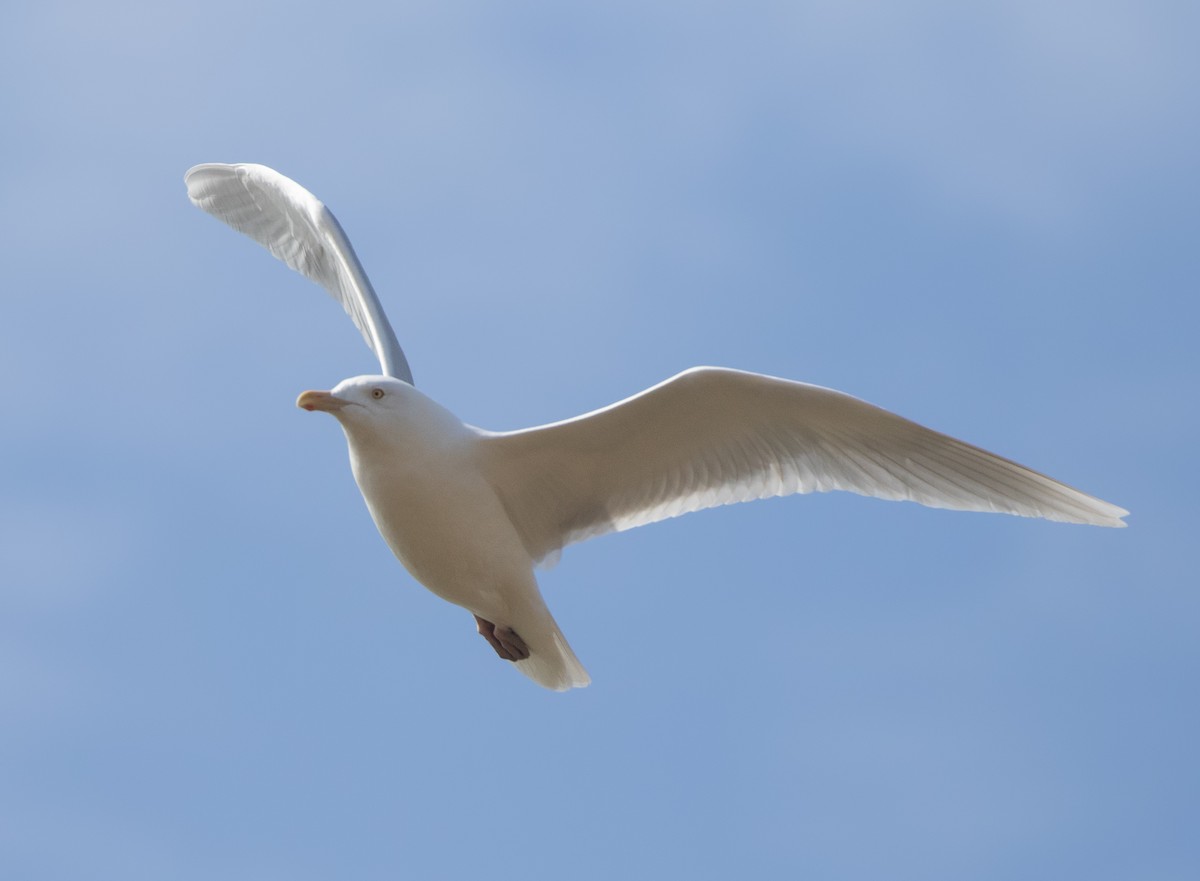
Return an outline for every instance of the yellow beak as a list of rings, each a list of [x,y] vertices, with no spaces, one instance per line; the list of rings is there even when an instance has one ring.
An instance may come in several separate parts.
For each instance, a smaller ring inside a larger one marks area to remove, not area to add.
[[[328,391],[309,390],[300,394],[296,402],[297,407],[310,411],[334,412],[346,406],[347,401],[339,398]]]

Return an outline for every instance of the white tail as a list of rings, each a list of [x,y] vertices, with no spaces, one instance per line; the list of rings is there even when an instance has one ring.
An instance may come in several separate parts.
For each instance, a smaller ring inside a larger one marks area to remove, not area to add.
[[[538,684],[548,689],[560,691],[587,686],[592,680],[555,623],[551,620],[551,628],[542,630],[541,638],[526,641],[530,648],[530,658],[516,662],[517,669]]]

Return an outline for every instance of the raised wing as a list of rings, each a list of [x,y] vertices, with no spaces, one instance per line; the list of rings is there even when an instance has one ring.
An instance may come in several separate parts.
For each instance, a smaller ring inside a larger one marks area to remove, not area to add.
[[[481,446],[482,464],[534,559],[544,559],[569,543],[715,506],[787,494],[844,490],[885,499],[914,501],[932,507],[995,512],[1120,528],[1128,512],[994,454],[934,431],[843,393],[812,385],[722,368],[694,368],[619,403],[563,422],[515,432],[484,435]]]
[[[263,245],[277,258],[326,289],[343,306],[379,360],[383,373],[413,384],[412,373],[380,303],[346,235],[330,210],[308,191],[294,181],[265,166],[254,164],[201,164],[190,169],[185,176],[189,198],[198,207]]]

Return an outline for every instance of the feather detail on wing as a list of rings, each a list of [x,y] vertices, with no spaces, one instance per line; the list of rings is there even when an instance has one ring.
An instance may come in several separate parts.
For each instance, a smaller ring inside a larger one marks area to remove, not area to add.
[[[185,175],[189,198],[196,206],[258,242],[284,263],[325,288],[345,309],[380,362],[382,372],[412,384],[412,373],[375,292],[345,233],[331,211],[311,193],[292,180],[267,167],[254,164],[205,164],[192,167]]]
[[[482,464],[534,559],[544,559],[570,543],[715,506],[788,494],[844,490],[884,499],[913,501],[932,507],[994,512],[1121,528],[1126,511],[1013,462],[910,421],[848,395],[822,387],[740,371],[707,367],[691,369],[619,403],[566,421],[515,432],[485,434],[481,448]]]

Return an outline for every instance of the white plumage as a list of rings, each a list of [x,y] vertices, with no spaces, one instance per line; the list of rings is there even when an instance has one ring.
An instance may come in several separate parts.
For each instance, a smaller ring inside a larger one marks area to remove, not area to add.
[[[495,649],[541,685],[560,690],[590,681],[540,597],[532,567],[573,542],[715,506],[775,496],[836,490],[951,509],[994,512],[1119,528],[1128,512],[992,453],[929,429],[843,393],[803,383],[723,368],[693,368],[621,402],[572,419],[521,431],[497,433],[470,427],[414,388],[407,363],[368,279],[333,213],[298,184],[262,165],[208,165],[194,167],[185,175],[192,202],[262,244],[287,264],[325,287],[343,305],[382,364],[383,376],[354,377],[329,392],[304,392],[299,405],[328,411],[338,418],[346,432],[355,477],[383,537],[413,576],[436,594],[473,612]]]
[[[343,306],[378,359],[385,374],[413,383],[411,371],[375,292],[341,226],[328,208],[299,184],[265,166],[253,164],[203,164],[192,167],[184,176],[192,203],[258,242],[284,263],[323,287]]]

